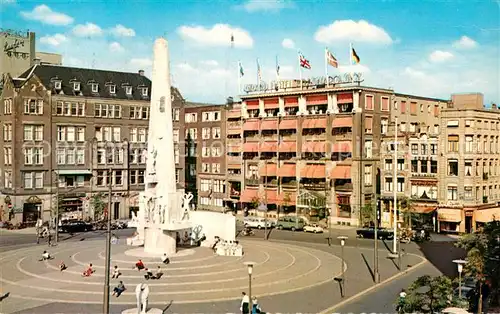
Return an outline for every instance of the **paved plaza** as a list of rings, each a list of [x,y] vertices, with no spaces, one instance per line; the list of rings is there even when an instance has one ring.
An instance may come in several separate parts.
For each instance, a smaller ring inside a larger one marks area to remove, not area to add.
[[[267,296],[288,293],[317,286],[331,281],[341,272],[341,260],[333,254],[316,249],[287,244],[258,241],[243,241],[245,253],[243,257],[229,257],[217,256],[208,248],[183,249],[173,256],[169,265],[162,265],[165,275],[159,280],[148,281],[151,291],[150,304],[176,304],[218,302],[239,299],[242,291],[248,291],[248,275],[244,262],[255,262],[252,288],[254,296]],[[102,303],[105,258],[104,241],[83,241],[62,244],[49,250],[55,259],[47,261],[39,261],[44,247],[32,247],[4,253],[1,259],[2,270],[1,279],[3,292],[10,292],[10,296],[1,303],[1,312],[6,314],[54,303],[60,303],[97,305]],[[123,280],[128,290],[118,298],[112,298],[111,305],[135,305],[134,285],[144,281],[144,272],[131,269],[137,260],[137,249],[118,244],[112,246],[112,265],[118,265],[122,273],[119,279]],[[148,257],[142,259],[146,266],[153,270],[161,263],[159,258]],[[82,277],[81,274],[90,262],[96,271],[91,277]],[[69,268],[63,272],[59,271],[58,265],[63,260]],[[111,279],[111,289],[119,282],[115,279]]]

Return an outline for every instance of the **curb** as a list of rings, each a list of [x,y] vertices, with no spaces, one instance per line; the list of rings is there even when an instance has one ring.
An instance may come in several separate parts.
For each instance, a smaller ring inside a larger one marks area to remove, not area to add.
[[[404,271],[396,274],[375,285],[356,294],[325,310],[319,313],[322,314],[327,314],[334,313],[334,311],[340,307],[352,302],[353,301],[366,294],[371,292],[376,289],[386,284],[406,275],[427,263],[428,260],[422,257],[423,260],[411,268]]]

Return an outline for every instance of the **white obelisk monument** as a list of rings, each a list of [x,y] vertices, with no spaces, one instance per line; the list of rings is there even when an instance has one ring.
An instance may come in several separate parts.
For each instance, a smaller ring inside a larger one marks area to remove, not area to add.
[[[177,231],[190,228],[189,215],[186,215],[186,207],[193,196],[186,198],[182,192],[178,192],[176,186],[172,114],[171,86],[168,46],[167,40],[159,37],[154,44],[154,53],[152,73],[152,84],[148,138],[148,151],[145,182],[145,190],[140,196],[140,207],[138,215],[138,237],[144,245],[144,250],[149,253],[166,254],[172,254],[176,252],[176,235]]]

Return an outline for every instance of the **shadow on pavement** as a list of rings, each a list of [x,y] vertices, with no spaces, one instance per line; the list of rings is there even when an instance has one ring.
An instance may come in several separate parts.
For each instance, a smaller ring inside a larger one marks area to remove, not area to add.
[[[162,313],[166,313],[168,309],[172,306],[173,302],[173,300],[170,300],[169,304],[165,305],[167,306],[163,308]]]
[[[369,271],[372,278],[372,280],[376,281],[375,280],[375,276],[373,271],[372,268],[371,268],[369,263],[364,254],[365,253],[361,253],[362,258],[365,264]]]
[[[452,261],[456,259],[464,258],[466,254],[465,250],[456,247],[455,244],[457,242],[433,242],[425,241],[427,242],[418,243],[420,250],[428,261],[435,267],[444,275],[452,277],[458,276],[457,266]]]

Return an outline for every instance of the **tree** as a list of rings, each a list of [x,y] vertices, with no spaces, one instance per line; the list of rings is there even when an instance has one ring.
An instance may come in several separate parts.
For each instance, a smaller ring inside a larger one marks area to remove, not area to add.
[[[361,207],[360,214],[361,223],[363,226],[367,224],[367,223],[371,225],[373,223],[374,225],[375,219],[375,212],[374,205],[370,203],[368,203]]]
[[[451,298],[453,291],[453,285],[451,279],[445,276],[432,277],[427,274],[416,279],[408,288],[407,295],[403,303],[401,304],[403,313],[438,313],[452,304]],[[399,304],[399,299],[396,303]]]
[[[404,214],[404,217],[408,219],[408,221],[407,225],[411,230],[412,224],[412,217],[413,203],[413,199],[406,197],[404,197],[400,199],[400,206],[401,210]]]
[[[98,193],[91,196],[91,198],[90,203],[94,211],[94,220],[102,215],[107,205],[104,200],[104,194],[102,193]]]
[[[491,287],[491,301],[492,305],[499,305],[500,275],[500,221],[496,220],[487,223],[482,231],[464,235],[460,239],[456,245],[461,248],[465,249],[467,253],[466,257],[467,263],[464,267],[464,272],[466,276],[474,277],[478,280],[479,286],[478,291],[482,291],[481,286],[487,282]],[[473,302],[473,306],[480,303],[482,296],[480,292]]]

